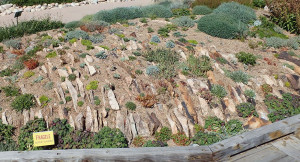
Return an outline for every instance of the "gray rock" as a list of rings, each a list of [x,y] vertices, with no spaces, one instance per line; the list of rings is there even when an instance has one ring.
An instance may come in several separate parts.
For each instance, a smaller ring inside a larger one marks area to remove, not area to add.
[[[76,112],[77,110],[77,104],[78,98],[78,94],[76,90],[70,81],[66,80],[65,82],[68,88],[72,98],[73,106],[75,110]]]
[[[87,105],[86,116],[85,127],[87,131],[92,131],[93,129],[93,120],[92,111],[90,107],[88,106]]]
[[[75,121],[75,126],[76,130],[83,130],[84,118],[82,114],[83,113],[80,113],[76,116]]]
[[[110,89],[108,92],[108,96],[109,102],[110,105],[113,110],[119,110],[120,108],[115,96],[114,92]]]

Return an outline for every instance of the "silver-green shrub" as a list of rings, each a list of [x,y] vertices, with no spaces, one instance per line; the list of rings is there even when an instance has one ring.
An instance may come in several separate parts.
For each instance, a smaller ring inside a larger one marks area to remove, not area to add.
[[[195,6],[192,11],[193,14],[196,15],[206,15],[211,13],[214,11],[212,9],[206,6]]]
[[[84,39],[88,40],[89,36],[88,33],[84,32],[86,31],[78,30],[73,30],[75,31],[71,31],[66,34],[65,38],[66,40],[70,40],[74,38],[79,39],[81,38]]]
[[[180,27],[189,27],[189,28],[194,26],[195,23],[194,20],[193,21],[190,17],[186,16],[181,16],[183,17],[176,18],[170,21],[172,22],[172,23]]]

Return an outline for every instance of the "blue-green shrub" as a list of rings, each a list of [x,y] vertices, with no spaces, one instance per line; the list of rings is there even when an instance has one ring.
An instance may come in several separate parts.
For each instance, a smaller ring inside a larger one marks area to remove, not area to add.
[[[92,36],[89,36],[89,40],[93,42],[94,44],[101,43],[102,43],[105,38],[106,37],[100,34],[96,34]]]
[[[152,36],[151,41],[152,42],[156,43],[160,43],[161,42],[158,36],[157,35],[153,35],[155,36]]]
[[[121,8],[117,8],[110,10],[104,10],[99,12],[94,15],[93,20],[98,20],[104,21],[110,23],[114,23],[120,21],[126,20],[133,19],[137,18],[142,17],[143,14],[140,8],[134,7],[119,7]]]
[[[235,19],[232,17],[226,14],[220,14],[210,14],[203,17],[198,21],[198,29],[203,32],[212,36],[221,38],[230,39],[236,38],[241,36],[244,35],[247,30],[247,25],[243,23],[237,23]]]
[[[83,23],[79,21],[74,21],[70,22],[66,24],[65,25],[64,27],[68,29],[72,29],[80,27]]]
[[[20,49],[21,47],[21,41],[20,40],[13,39],[9,40],[8,40],[3,43],[9,48],[11,47],[15,49]]]
[[[161,5],[149,5],[151,6],[146,6],[141,8],[141,12],[142,11],[144,17],[150,17],[154,16],[164,18],[168,18],[172,17],[172,11],[168,8],[165,7]]]
[[[170,40],[166,42],[166,48],[174,48],[175,46],[175,45],[174,41]]]
[[[253,9],[249,7],[242,5],[236,2],[230,2],[228,3],[224,3],[222,4],[212,12],[215,13],[223,13],[232,16],[235,21],[238,22],[240,21],[246,24],[247,24],[251,21],[255,20],[256,19],[256,15]]]
[[[79,39],[81,38],[84,39],[88,40],[89,36],[88,33],[84,32],[86,31],[78,30],[73,30],[75,31],[71,31],[67,33],[65,38],[66,40],[70,40],[74,38]]]
[[[156,75],[159,74],[160,71],[158,67],[156,66],[150,65],[152,66],[148,66],[146,69],[146,74],[152,76],[152,75]]]
[[[206,6],[195,6],[192,11],[193,14],[196,15],[206,15],[211,13],[214,11],[212,9]]]
[[[189,28],[194,26],[195,23],[190,17],[186,16],[181,16],[183,17],[176,18],[171,21],[172,23],[180,27],[189,27]]]
[[[96,58],[103,59],[105,59],[109,56],[106,55],[104,51],[102,51],[96,54],[95,55]]]
[[[266,40],[265,41],[267,46],[270,47],[278,48],[283,47],[288,47],[292,48],[296,50],[299,49],[299,42],[300,42],[297,38],[297,37],[292,38],[288,39],[284,39],[276,37],[269,37],[271,38],[266,38]]]

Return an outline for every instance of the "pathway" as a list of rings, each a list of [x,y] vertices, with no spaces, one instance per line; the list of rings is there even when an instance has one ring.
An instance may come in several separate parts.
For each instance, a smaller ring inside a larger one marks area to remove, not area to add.
[[[154,3],[153,0],[134,0],[136,1],[116,2],[105,2],[97,4],[93,4],[81,6],[71,7],[60,9],[59,8],[34,12],[23,12],[22,15],[19,20],[20,21],[50,17],[54,20],[60,20],[64,23],[67,23],[72,21],[79,20],[83,17],[87,15],[94,14],[101,10],[106,10],[113,9],[119,7],[141,6],[144,6],[149,5]],[[12,15],[0,16],[0,26],[5,26],[10,25],[17,22],[16,21],[14,17],[14,14],[10,14]]]

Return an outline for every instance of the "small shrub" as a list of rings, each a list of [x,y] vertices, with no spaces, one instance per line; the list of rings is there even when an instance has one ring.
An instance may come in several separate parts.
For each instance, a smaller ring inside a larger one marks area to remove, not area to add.
[[[19,89],[13,86],[7,86],[5,87],[1,87],[1,90],[5,93],[6,97],[18,96],[19,94]]]
[[[202,132],[200,131],[199,133],[198,131],[192,139],[193,143],[200,145],[209,145],[217,142],[221,140],[220,134],[219,136],[217,133],[212,132],[208,133]]]
[[[23,74],[23,78],[27,79],[33,76],[34,74],[35,76],[35,72],[31,71],[28,71]]]
[[[68,29],[74,29],[80,27],[83,23],[79,21],[74,21],[70,22],[66,24],[65,25],[64,27]]]
[[[193,75],[198,76],[206,76],[206,72],[210,70],[212,70],[212,66],[211,65],[210,60],[207,56],[195,57],[194,55],[190,55],[187,60],[187,65],[189,70]]]
[[[66,34],[65,38],[66,40],[70,40],[74,38],[79,39],[81,38],[84,39],[88,40],[89,36],[87,33],[81,30],[73,30],[75,31],[71,31]]]
[[[24,61],[24,65],[30,70],[32,70],[38,67],[39,66],[39,62],[37,60],[31,59],[30,60]]]
[[[167,144],[161,141],[154,141],[148,140],[148,142],[147,140],[143,146],[144,147],[163,147],[167,146]]]
[[[284,39],[276,37],[269,37],[271,38],[266,38],[265,43],[266,41],[266,46],[270,47],[279,48],[284,47],[288,47],[292,48],[296,50],[299,49],[299,45],[298,41],[292,38],[288,39]]]
[[[77,104],[79,107],[82,107],[84,103],[83,101],[78,101]]]
[[[160,131],[155,133],[155,138],[156,140],[165,142],[171,139],[172,132],[171,131],[168,127],[163,127]]]
[[[219,98],[224,98],[227,94],[226,90],[225,89],[225,88],[220,85],[212,85],[211,92],[211,93]]]
[[[75,74],[71,74],[68,76],[68,80],[73,81],[77,80],[76,79],[76,75]]]
[[[20,40],[12,39],[10,40],[8,40],[3,43],[9,48],[12,47],[14,49],[21,49],[21,41]]]
[[[46,56],[46,58],[53,58],[57,56],[57,53],[55,51],[48,53]]]
[[[193,27],[195,23],[194,20],[193,20],[190,18],[186,16],[181,16],[183,17],[176,18],[171,21],[171,22],[177,26],[182,27],[186,27],[190,28]]]
[[[102,59],[106,59],[108,57],[105,53],[105,51],[102,51],[96,54],[95,55],[96,58]]]
[[[188,146],[191,142],[189,138],[184,134],[186,133],[180,132],[179,133],[172,135],[172,139],[174,142],[175,143],[180,146]]]
[[[175,43],[171,40],[170,40],[166,42],[166,48],[174,48],[175,47]]]
[[[50,100],[47,96],[43,95],[39,98],[39,100],[42,106],[43,107],[47,106],[48,102],[50,102]]]
[[[108,127],[104,127],[95,135],[94,142],[95,148],[124,148],[128,147],[128,144],[126,139],[124,135],[120,130],[116,128],[112,129]]]
[[[250,53],[242,52],[240,52],[236,54],[236,56],[238,59],[238,61],[243,63],[247,65],[255,65],[256,63],[256,59],[258,58],[254,55]]]
[[[248,81],[250,77],[248,74],[242,71],[236,71],[232,72],[228,73],[230,74],[225,74],[235,82],[240,83],[240,82],[244,84],[248,84]]]
[[[173,35],[175,37],[185,37],[187,35],[183,34],[179,33],[181,32],[174,32]]]
[[[144,73],[143,72],[142,70],[136,70],[135,73],[136,74],[140,75]]]
[[[256,96],[254,91],[252,90],[245,90],[244,93],[246,97],[253,99],[255,99],[255,95]]]
[[[11,106],[11,107],[17,111],[23,111],[24,109],[28,110],[35,105],[34,100],[34,96],[31,94],[24,94],[19,96],[18,96],[12,101]]]
[[[171,31],[167,28],[165,27],[160,27],[158,31],[158,34],[163,37],[169,37],[169,34],[167,34]]]
[[[227,134],[230,135],[235,135],[243,130],[243,123],[241,121],[237,120],[232,120],[228,121],[225,125],[225,129]]]
[[[143,137],[138,135],[139,136],[136,136],[133,140],[133,142],[132,142],[134,146],[138,147],[142,147],[145,143],[145,141]]]
[[[172,9],[173,16],[177,17],[182,16],[186,16],[190,15],[190,10],[189,9],[181,8],[174,8],[176,9]]]
[[[195,15],[206,15],[211,13],[214,11],[212,9],[206,6],[196,6],[194,7],[193,8],[192,13]]]
[[[287,88],[289,88],[291,86],[290,82],[287,81],[284,83]]]
[[[228,14],[226,15],[231,15],[234,19],[237,22],[241,21],[243,23],[247,24],[251,21],[256,20],[256,15],[253,9],[249,7],[242,5],[236,2],[231,2],[227,3],[223,3],[217,8],[212,12],[219,14],[218,13]]]
[[[89,40],[82,39],[81,42],[82,45],[87,46],[92,46],[92,42]]]
[[[273,89],[271,88],[273,87],[268,84],[264,84],[262,85],[261,86],[262,90],[264,93],[266,95],[270,93],[272,93]]]
[[[100,34],[95,34],[91,36],[89,36],[89,40],[93,43],[95,44],[100,43],[102,43],[104,40],[105,38],[106,37]]]
[[[135,110],[136,108],[136,104],[132,102],[127,102],[125,105],[127,109],[131,110]]]
[[[225,124],[225,122],[216,117],[209,117],[205,120],[205,124],[204,128],[208,130],[209,131],[217,132],[221,133],[222,132],[222,128]]]
[[[115,73],[113,76],[115,79],[120,79],[121,78],[120,74]]]
[[[65,98],[66,102],[68,102],[72,101],[72,97],[70,96],[66,96]]]
[[[292,70],[296,69],[294,67],[294,66],[291,65],[287,63],[285,63],[282,65]]]
[[[86,87],[87,90],[96,90],[98,87],[98,83],[100,82],[96,81],[91,81]]]
[[[153,35],[155,36],[152,36],[151,41],[152,42],[156,43],[160,43],[161,42],[158,36],[157,35]]]
[[[146,70],[146,74],[151,76],[159,74],[160,71],[158,67],[156,66],[151,66],[153,65],[149,66],[148,66]]]
[[[249,103],[243,103],[239,104],[236,108],[237,108],[238,116],[241,117],[246,118],[252,116],[252,115],[258,117],[258,115],[255,109],[255,106],[253,104]]]
[[[253,2],[252,2],[255,7],[263,8],[266,4],[265,0],[253,0]]]
[[[5,69],[1,71],[0,70],[0,75],[1,77],[8,76],[12,76],[15,71],[14,70],[10,68],[7,68]]]
[[[150,27],[147,28],[148,33],[151,33],[155,31]]]
[[[173,16],[171,15],[173,15],[171,10],[170,9],[165,7],[161,5],[149,5],[151,6],[146,6],[141,8],[141,10],[143,14],[144,17],[154,17],[152,16],[163,18],[169,18]]]
[[[85,23],[85,26],[88,32],[95,32],[93,31],[103,32],[105,28],[109,26],[110,24],[104,21],[93,21]]]
[[[212,36],[221,38],[230,39],[241,37],[246,33],[247,27],[244,23],[237,23],[235,19],[231,16],[226,14],[220,13],[218,14],[211,14],[203,16],[198,22],[198,29],[203,32]]]

